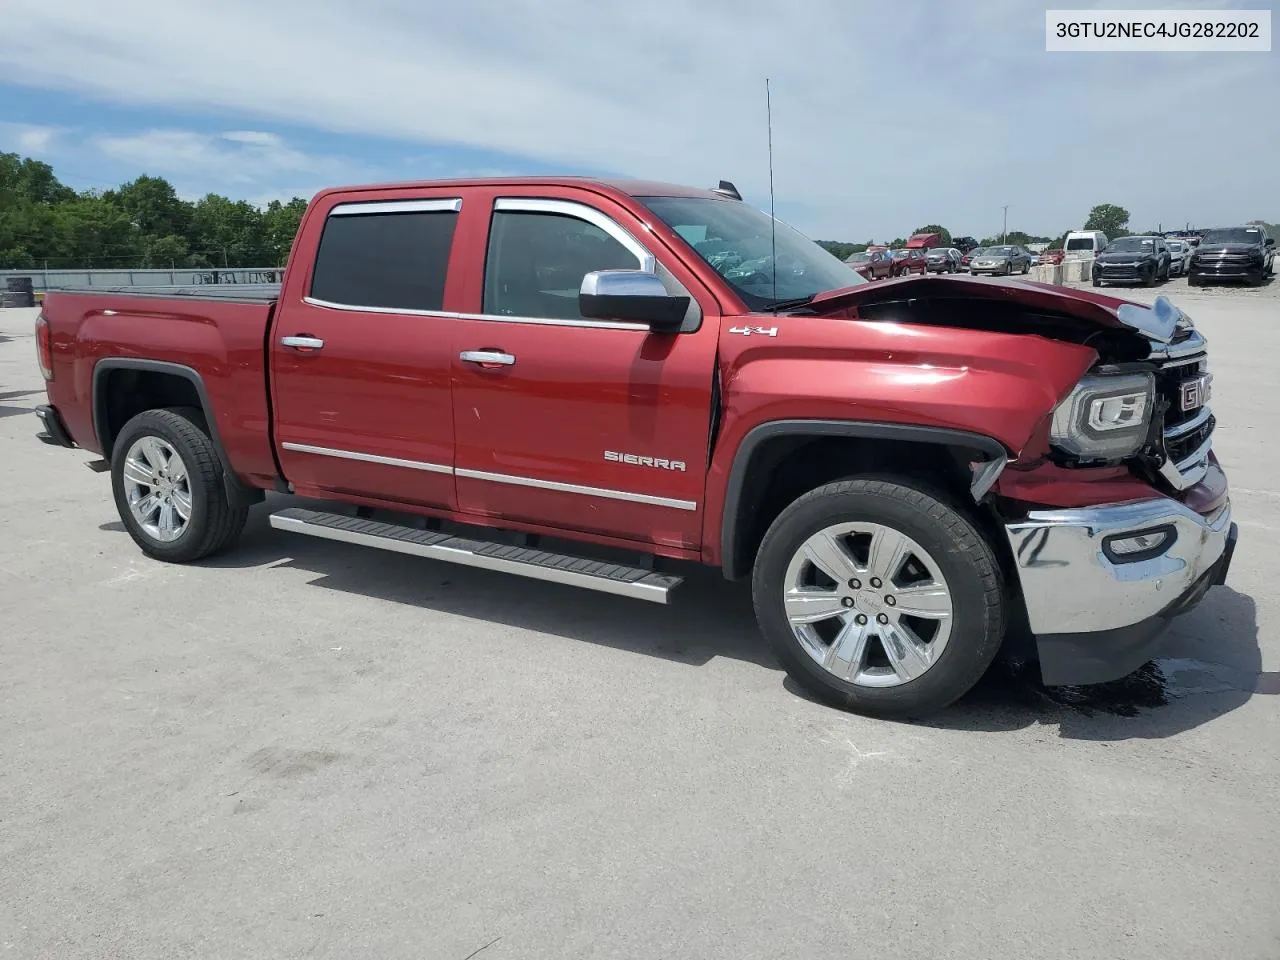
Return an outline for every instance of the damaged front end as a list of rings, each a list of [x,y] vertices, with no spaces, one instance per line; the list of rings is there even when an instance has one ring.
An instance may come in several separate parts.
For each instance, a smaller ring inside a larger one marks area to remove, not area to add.
[[[840,294],[840,310],[851,318],[931,324],[1034,335],[1092,347],[1098,360],[1044,417],[1040,428],[992,484],[989,504],[1003,522],[1011,562],[1045,683],[1053,685],[1100,683],[1125,676],[1156,655],[1167,621],[1197,605],[1211,586],[1225,582],[1237,538],[1226,477],[1213,454],[1214,416],[1209,404],[1212,383],[1206,342],[1189,317],[1162,295],[1149,307],[1090,292],[1020,281],[996,283],[960,278],[918,278]]]

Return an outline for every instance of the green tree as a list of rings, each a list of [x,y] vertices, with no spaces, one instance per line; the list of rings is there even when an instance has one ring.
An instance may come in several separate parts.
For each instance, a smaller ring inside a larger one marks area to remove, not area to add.
[[[270,265],[285,266],[300,223],[301,218],[307,207],[307,201],[295,196],[287,204],[274,200],[269,202],[263,214],[264,241],[270,253]],[[263,260],[263,265],[268,265],[268,261]]]
[[[262,211],[245,201],[236,201],[214,194],[208,194],[194,204],[188,238],[193,251],[193,264],[199,266],[259,265],[271,259],[265,240]]]
[[[184,236],[188,229],[192,215],[191,206],[179,199],[173,186],[167,181],[161,178],[143,175],[113,191],[106,193],[104,198],[118,206],[147,234],[162,236]]]
[[[1114,204],[1105,203],[1094,206],[1084,224],[1083,230],[1100,230],[1110,238],[1114,238],[1123,235],[1128,228],[1129,214],[1124,208]]]

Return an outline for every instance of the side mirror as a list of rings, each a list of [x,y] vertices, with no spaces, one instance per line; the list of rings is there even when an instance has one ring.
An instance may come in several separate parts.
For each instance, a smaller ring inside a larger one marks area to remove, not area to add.
[[[690,301],[690,297],[670,295],[657,274],[635,269],[611,269],[589,272],[584,277],[579,292],[579,308],[582,316],[592,319],[634,322],[647,324],[652,330],[662,332],[677,332],[683,323]]]
[[[1269,236],[1266,238],[1265,245],[1270,247],[1275,245],[1275,238]]]

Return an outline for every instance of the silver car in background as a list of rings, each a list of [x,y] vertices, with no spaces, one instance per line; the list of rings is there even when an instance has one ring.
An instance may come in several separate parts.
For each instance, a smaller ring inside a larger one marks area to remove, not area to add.
[[[1009,276],[1015,273],[1026,274],[1031,267],[1031,257],[1029,252],[1019,245],[1013,244],[988,246],[980,256],[973,257],[970,262],[970,273],[974,275],[985,274]]]
[[[1167,244],[1171,257],[1169,276],[1179,276],[1186,274],[1196,247],[1184,240],[1178,239],[1168,239]]]

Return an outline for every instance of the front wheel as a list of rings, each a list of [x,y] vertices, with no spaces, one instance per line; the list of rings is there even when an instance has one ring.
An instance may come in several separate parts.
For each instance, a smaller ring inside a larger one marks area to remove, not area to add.
[[[146,410],[128,421],[114,441],[111,468],[113,492],[119,515],[128,532],[144,553],[156,559],[178,563],[196,560],[225,548],[238,537],[247,519],[248,505],[233,505],[228,499],[221,462],[209,436],[201,426],[200,411],[184,408]]]
[[[971,689],[993,661],[1003,638],[1005,618],[1003,576],[992,548],[968,518],[926,490],[899,479],[858,478],[824,485],[799,498],[780,514],[764,537],[753,571],[753,596],[758,623],[789,675],[817,698],[844,709],[875,716],[910,719],[941,710]]]

